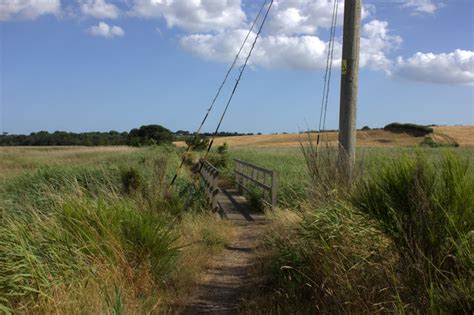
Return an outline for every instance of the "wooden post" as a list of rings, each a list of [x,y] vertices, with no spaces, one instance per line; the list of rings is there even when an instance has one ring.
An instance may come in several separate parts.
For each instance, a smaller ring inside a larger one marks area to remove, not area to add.
[[[271,203],[273,208],[276,208],[277,204],[277,193],[278,189],[277,185],[278,185],[277,177],[277,173],[274,171],[272,171],[272,181],[271,198],[272,198]]]
[[[211,187],[212,191],[211,196],[212,194],[212,204],[211,202],[212,211],[217,211],[218,209],[217,197],[218,193],[218,174],[216,170],[213,170],[212,177],[212,183]]]
[[[356,128],[356,118],[358,87],[359,58],[360,50],[360,34],[361,12],[361,0],[345,0],[344,13],[343,46],[341,72],[340,107],[339,130],[339,140],[341,147],[341,159],[344,169],[350,181],[353,175],[355,160]]]

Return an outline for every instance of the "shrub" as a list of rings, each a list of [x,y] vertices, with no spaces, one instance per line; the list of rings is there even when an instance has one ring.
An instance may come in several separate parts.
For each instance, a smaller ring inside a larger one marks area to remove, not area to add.
[[[209,139],[203,137],[197,136],[199,137],[193,137],[186,140],[186,144],[191,147],[192,150],[197,151],[202,151],[207,149],[209,144]]]
[[[459,147],[459,145],[456,141],[449,139],[452,141],[448,142],[442,142],[436,141],[433,137],[429,136],[426,136],[420,144],[420,146],[425,147],[437,148],[440,147]]]
[[[218,147],[217,150],[218,154],[223,155],[229,154],[228,153],[228,147],[227,143],[224,143],[224,144]]]
[[[396,123],[391,123],[385,126],[384,129],[393,132],[400,133],[404,132],[415,136],[425,136],[425,135],[433,133],[433,128],[427,126],[408,123],[403,124],[394,122]]]
[[[229,160],[228,148],[226,143],[222,144],[224,145],[218,147],[217,149],[217,153],[212,153],[208,155],[208,160],[211,164],[217,168],[226,168],[227,165]]]

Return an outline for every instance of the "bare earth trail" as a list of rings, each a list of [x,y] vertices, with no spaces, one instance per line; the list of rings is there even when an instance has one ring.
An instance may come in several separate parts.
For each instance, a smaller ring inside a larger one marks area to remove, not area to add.
[[[252,213],[249,209],[246,200],[233,190],[225,191],[218,196],[222,211],[221,215],[225,217],[236,225],[237,235],[234,242],[226,246],[222,253],[215,257],[205,272],[200,283],[197,284],[197,290],[185,307],[184,314],[238,314],[238,309],[241,299],[250,283],[250,272],[256,257],[256,249],[259,244],[259,235],[262,230],[265,221],[263,214]]]

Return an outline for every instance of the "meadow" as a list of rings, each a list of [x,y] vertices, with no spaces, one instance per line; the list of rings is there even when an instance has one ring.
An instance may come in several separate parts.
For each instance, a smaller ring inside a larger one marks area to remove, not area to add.
[[[179,156],[173,147],[156,147],[136,149],[123,148],[2,148],[0,196],[0,313],[59,314],[83,313],[90,314],[104,313],[125,314],[160,313],[178,310],[209,258],[216,254],[232,236],[232,227],[218,220],[206,211],[206,205],[199,192],[187,198],[194,187],[189,176],[184,172],[172,191],[167,188]]]
[[[468,313],[473,305],[473,286],[474,176],[474,148],[369,147],[357,148],[357,174],[349,185],[341,173],[333,147],[324,147],[316,151],[290,146],[231,146],[226,154],[211,153],[210,158],[221,162],[221,180],[232,183],[233,158],[239,158],[277,171],[279,179],[279,209],[266,212],[269,222],[263,229],[258,256],[253,272],[254,286],[241,305],[243,313],[418,313]],[[180,312],[203,269],[234,237],[233,226],[209,213],[203,196],[188,170],[184,170],[172,190],[168,186],[182,152],[179,147],[154,147],[139,148],[117,147],[0,148],[0,313],[98,313],[130,314]]]

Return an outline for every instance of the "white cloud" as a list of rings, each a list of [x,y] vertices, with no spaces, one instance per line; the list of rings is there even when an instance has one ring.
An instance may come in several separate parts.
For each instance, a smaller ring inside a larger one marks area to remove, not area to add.
[[[440,7],[432,0],[404,0],[404,2],[403,6],[408,8],[412,8],[416,13],[424,13],[433,14]]]
[[[419,52],[407,59],[398,56],[394,75],[410,80],[432,83],[456,85],[474,85],[474,51],[469,51],[457,49],[454,52],[437,54],[429,53],[423,53]]]
[[[99,24],[95,26],[91,26],[88,30],[88,32],[92,35],[96,36],[100,36],[108,38],[116,37],[117,36],[119,37],[124,35],[124,32],[122,28],[118,26],[110,26],[106,23],[104,22],[100,22]]]
[[[80,4],[81,11],[83,14],[92,16],[96,18],[105,18],[114,19],[118,17],[119,13],[119,9],[114,5],[110,3],[105,2],[105,0],[83,0]]]
[[[324,69],[326,65],[328,43],[314,35],[268,35],[260,37],[249,63],[269,68],[280,68],[310,70]],[[248,31],[243,29],[239,29],[217,34],[197,34],[185,36],[180,40],[181,47],[206,60],[229,63],[233,58]],[[385,54],[396,47],[401,43],[401,37],[389,35],[388,22],[373,20],[363,26],[361,42],[361,67],[369,67],[373,69],[388,71],[391,63]],[[339,67],[342,53],[342,45],[340,40],[335,42],[334,65]],[[251,45],[249,41],[242,55],[246,55]],[[250,38],[255,38],[254,33]]]
[[[191,32],[221,31],[228,28],[235,28],[240,26],[246,19],[246,15],[242,9],[240,0],[133,0],[132,15],[151,18],[157,18],[161,17],[165,19],[169,27],[179,27]]]
[[[12,19],[34,19],[41,15],[48,14],[58,14],[60,11],[60,0],[0,0],[0,21],[4,21]]]
[[[327,43],[314,36],[290,36],[281,35],[277,36],[269,36],[261,37],[257,44],[250,60],[250,64],[271,68],[313,69],[320,69],[324,67],[327,50]],[[222,62],[229,62],[234,58],[236,53],[248,31],[243,29],[239,29],[214,35],[208,34],[196,34],[183,37],[180,41],[181,47],[206,60]],[[246,56],[252,43],[248,42],[241,56]],[[337,45],[336,51],[340,51],[340,45]],[[256,34],[252,34],[250,38],[253,40]]]
[[[335,1],[333,0],[286,0],[282,1],[275,1],[268,25],[269,32],[273,34],[283,34],[287,35],[296,34],[301,34],[312,35],[316,33],[319,28],[329,28],[331,25]],[[338,0],[338,5],[337,26],[343,25],[344,0]],[[364,5],[362,11],[362,17],[366,18],[372,14],[375,9],[374,5]]]
[[[391,64],[391,62],[386,54],[391,51],[399,47],[402,41],[401,36],[391,35],[388,28],[388,22],[376,20],[373,20],[363,25],[362,29],[361,40],[360,66],[363,67],[367,66],[375,70],[384,70],[388,72]]]

